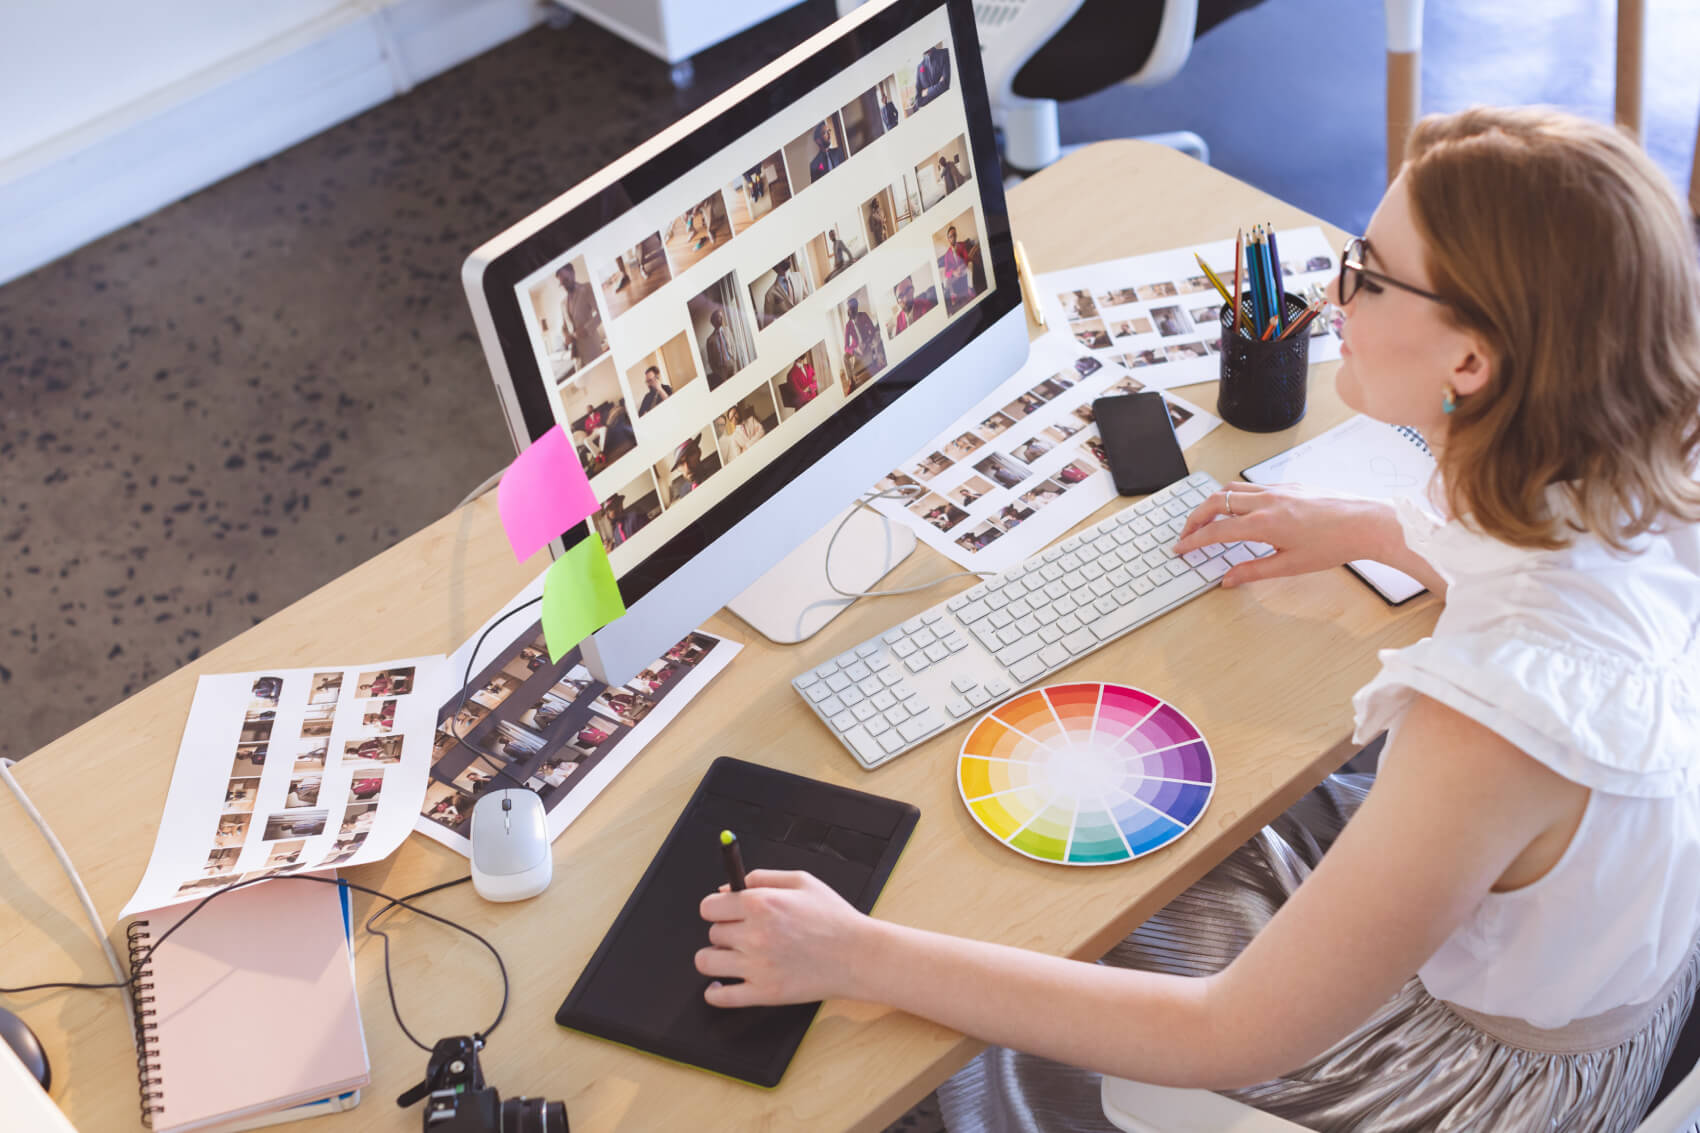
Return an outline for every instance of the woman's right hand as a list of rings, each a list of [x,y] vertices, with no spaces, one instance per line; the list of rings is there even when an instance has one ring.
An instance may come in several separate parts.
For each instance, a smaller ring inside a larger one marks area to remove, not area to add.
[[[1295,484],[1267,485],[1234,482],[1209,497],[1191,513],[1173,549],[1178,556],[1214,544],[1242,541],[1272,545],[1274,553],[1233,566],[1223,577],[1222,586],[1231,587],[1256,580],[1297,575],[1331,568],[1356,559],[1381,557],[1387,531],[1398,526],[1390,505],[1384,501],[1327,495]]]

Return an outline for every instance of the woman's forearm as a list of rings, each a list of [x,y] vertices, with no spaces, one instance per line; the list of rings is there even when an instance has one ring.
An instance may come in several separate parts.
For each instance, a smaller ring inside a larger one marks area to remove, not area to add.
[[[1410,549],[1393,505],[1378,500],[1375,505],[1375,518],[1369,529],[1373,552],[1366,557],[1390,566],[1415,578],[1444,601],[1449,585],[1428,561]]]
[[[1008,1046],[1069,1064],[1162,1085],[1223,1088],[1261,1080],[1284,1061],[1278,1051],[1258,1049],[1279,1044],[1278,1035],[1247,1044],[1247,1036],[1223,1033],[1214,978],[1192,978],[1106,967],[869,919],[863,922],[845,994],[850,998],[887,1004],[992,1044]]]

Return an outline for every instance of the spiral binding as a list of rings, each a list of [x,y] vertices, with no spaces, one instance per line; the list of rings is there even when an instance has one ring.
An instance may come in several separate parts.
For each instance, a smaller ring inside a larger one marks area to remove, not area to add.
[[[154,1116],[163,1111],[163,1092],[158,1063],[156,1010],[150,1006],[156,998],[152,995],[151,968],[147,967],[146,955],[151,945],[147,920],[137,920],[128,927],[127,937],[132,989],[136,1014],[138,1079],[142,1120],[145,1127],[152,1128]]]
[[[1427,455],[1432,456],[1432,451],[1420,432],[1409,426],[1399,425],[1394,427],[1395,431],[1410,440]]]

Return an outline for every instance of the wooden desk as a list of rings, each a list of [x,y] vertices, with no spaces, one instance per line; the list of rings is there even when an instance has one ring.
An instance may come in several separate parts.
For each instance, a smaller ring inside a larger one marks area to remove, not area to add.
[[[1066,677],[1124,679],[1177,701],[1202,728],[1218,758],[1219,790],[1196,830],[1150,859],[1103,870],[1070,870],[1023,859],[985,836],[959,802],[952,767],[966,724],[870,774],[860,770],[785,684],[795,674],[950,595],[952,588],[862,603],[806,644],[774,647],[722,611],[707,626],[747,644],[733,666],[555,842],[556,881],[544,896],[516,907],[485,904],[467,886],[430,898],[430,907],[489,936],[502,951],[514,984],[508,1015],[483,1059],[489,1081],[503,1092],[564,1099],[575,1131],[882,1129],[979,1049],[974,1041],[883,1007],[828,1002],[778,1090],[767,1092],[555,1028],[552,1016],[713,757],[731,754],[917,803],[923,818],[877,909],[882,917],[1084,959],[1096,957],[1297,798],[1344,758],[1352,692],[1376,671],[1376,649],[1406,644],[1429,632],[1439,605],[1427,598],[1393,611],[1342,570],[1207,595],[1076,664]],[[112,919],[143,873],[197,674],[448,651],[522,587],[542,563],[515,564],[499,529],[491,492],[26,759],[16,772],[80,866],[98,909]],[[1010,194],[1014,225],[1038,271],[1218,238],[1236,223],[1316,224],[1299,211],[1163,147],[1128,141],[1099,144],[1034,177]],[[8,984],[109,978],[58,866],[7,793],[0,802],[0,973]],[[56,1098],[83,1133],[133,1129],[137,1121],[133,1055],[117,994],[35,993],[8,1001],[43,1038],[55,1067]],[[416,917],[395,936],[395,985],[411,1028],[432,1037],[485,1027],[500,988],[488,955],[466,938]],[[426,1059],[400,1035],[385,1000],[379,941],[357,937],[358,973],[374,1081],[357,1111],[300,1126],[317,1132],[418,1129],[418,1110],[398,1111],[390,1100],[421,1077]],[[1314,372],[1309,414],[1294,430],[1259,437],[1222,426],[1188,453],[1191,463],[1224,479],[1344,418],[1328,365]],[[466,860],[423,838],[413,838],[389,861],[348,871],[351,879],[396,895],[466,872]],[[942,573],[945,562],[923,546],[892,580],[898,584]],[[1187,395],[1213,406],[1208,386]]]

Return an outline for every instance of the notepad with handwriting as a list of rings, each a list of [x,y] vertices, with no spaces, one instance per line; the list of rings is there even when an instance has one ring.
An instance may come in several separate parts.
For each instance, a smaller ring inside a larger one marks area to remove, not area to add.
[[[1327,491],[1366,497],[1420,499],[1436,467],[1432,453],[1419,432],[1408,427],[1391,425],[1359,415],[1297,446],[1243,471],[1246,481],[1258,484],[1297,483]],[[1406,574],[1374,560],[1357,560],[1346,565],[1391,604],[1399,604],[1425,591],[1422,583]]]
[[[220,895],[168,937],[163,935],[196,905],[182,905],[138,919],[128,930],[144,1051],[142,1078],[144,1119],[156,1133],[253,1127],[273,1112],[350,1092],[370,1082],[369,1062],[359,1013],[343,895],[337,885],[280,878]]]

